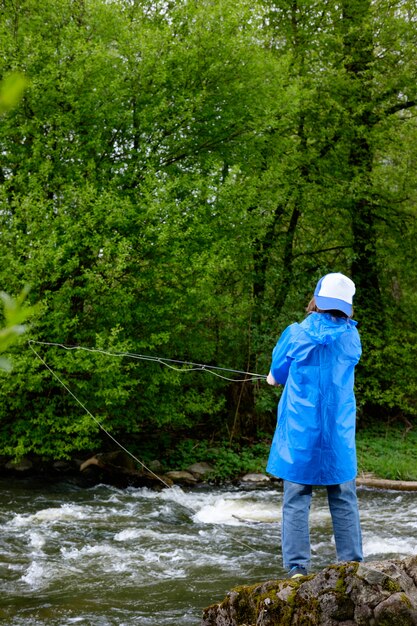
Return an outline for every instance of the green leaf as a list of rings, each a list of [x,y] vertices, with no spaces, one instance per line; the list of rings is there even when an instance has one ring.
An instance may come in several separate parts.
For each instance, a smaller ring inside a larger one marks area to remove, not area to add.
[[[0,369],[4,371],[9,372],[12,370],[12,366],[11,362],[3,357],[0,357]]]
[[[17,105],[23,96],[24,91],[28,84],[27,78],[21,72],[13,72],[6,75],[2,82],[0,84],[0,114],[6,113],[17,106]]]

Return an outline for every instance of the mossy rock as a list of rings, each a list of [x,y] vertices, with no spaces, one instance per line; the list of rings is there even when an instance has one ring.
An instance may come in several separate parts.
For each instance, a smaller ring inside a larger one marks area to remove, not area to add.
[[[237,587],[231,591],[222,603],[213,605],[204,611],[202,626],[337,626],[341,624],[357,624],[363,626],[417,626],[417,557],[410,557],[402,561],[392,560],[366,564],[344,563],[330,566],[318,573],[295,579],[269,581],[261,584]]]

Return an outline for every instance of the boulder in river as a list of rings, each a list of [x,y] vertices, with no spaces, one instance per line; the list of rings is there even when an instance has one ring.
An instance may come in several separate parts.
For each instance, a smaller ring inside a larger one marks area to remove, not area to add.
[[[271,479],[266,475],[265,474],[257,473],[249,473],[242,476],[241,481],[241,482],[248,483],[269,483]]]
[[[183,485],[192,485],[198,482],[198,480],[195,475],[188,471],[184,470],[185,471],[178,470],[174,470],[166,473],[166,475],[173,483]]]
[[[115,451],[107,453],[98,453],[81,463],[79,470],[83,474],[94,484],[101,482],[121,488],[129,486],[140,487],[148,487],[157,489],[172,486],[173,482],[165,475],[159,475],[145,468],[139,470],[135,469],[135,464],[132,458],[123,451]]]
[[[204,462],[199,462],[195,463],[188,467],[186,471],[190,472],[192,474],[199,480],[203,479],[203,477],[210,473],[214,470],[213,466],[208,463],[203,461]]]
[[[318,573],[294,579],[274,580],[255,585],[238,587],[229,592],[224,600],[205,609],[201,626],[295,626],[299,625],[320,626],[412,626],[417,625],[417,555],[403,560],[392,560],[364,563],[348,562],[329,566]]]

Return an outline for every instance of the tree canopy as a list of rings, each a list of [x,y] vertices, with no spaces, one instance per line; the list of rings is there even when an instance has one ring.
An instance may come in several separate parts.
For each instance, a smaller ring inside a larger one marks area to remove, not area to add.
[[[269,432],[275,424],[276,393],[259,382],[234,383],[200,372],[179,371],[126,356],[113,358],[99,352],[69,351],[45,343],[87,347],[118,354],[142,354],[267,373],[272,347],[287,323],[301,319],[317,280],[328,271],[343,271],[356,282],[355,310],[365,351],[357,375],[358,423],[402,421],[413,424],[417,411],[416,335],[417,275],[415,255],[417,180],[415,173],[417,150],[417,7],[409,0],[257,0],[179,0],[44,0],[4,1],[0,3],[0,79],[16,72],[27,80],[23,100],[0,115],[0,212],[1,290],[15,295],[29,282],[29,299],[39,305],[29,333],[42,357],[111,433],[138,446],[169,446],[172,439],[184,433],[222,434],[231,438]],[[19,455],[31,452],[55,458],[102,445],[100,430],[24,343],[12,351],[13,373],[1,373],[0,436],[2,454]]]

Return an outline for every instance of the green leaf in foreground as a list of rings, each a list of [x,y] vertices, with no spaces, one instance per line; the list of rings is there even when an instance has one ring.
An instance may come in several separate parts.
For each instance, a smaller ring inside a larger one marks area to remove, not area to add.
[[[15,343],[20,336],[25,332],[26,327],[23,323],[36,311],[37,306],[29,306],[23,305],[29,291],[29,287],[25,287],[16,299],[4,292],[0,292],[0,299],[3,304],[3,311],[5,326],[0,331],[0,352],[4,352]],[[12,368],[10,361],[3,357],[0,360],[0,369],[9,372]]]
[[[0,114],[6,113],[17,105],[22,97],[28,82],[24,75],[18,72],[12,72],[6,76],[0,84]]]

